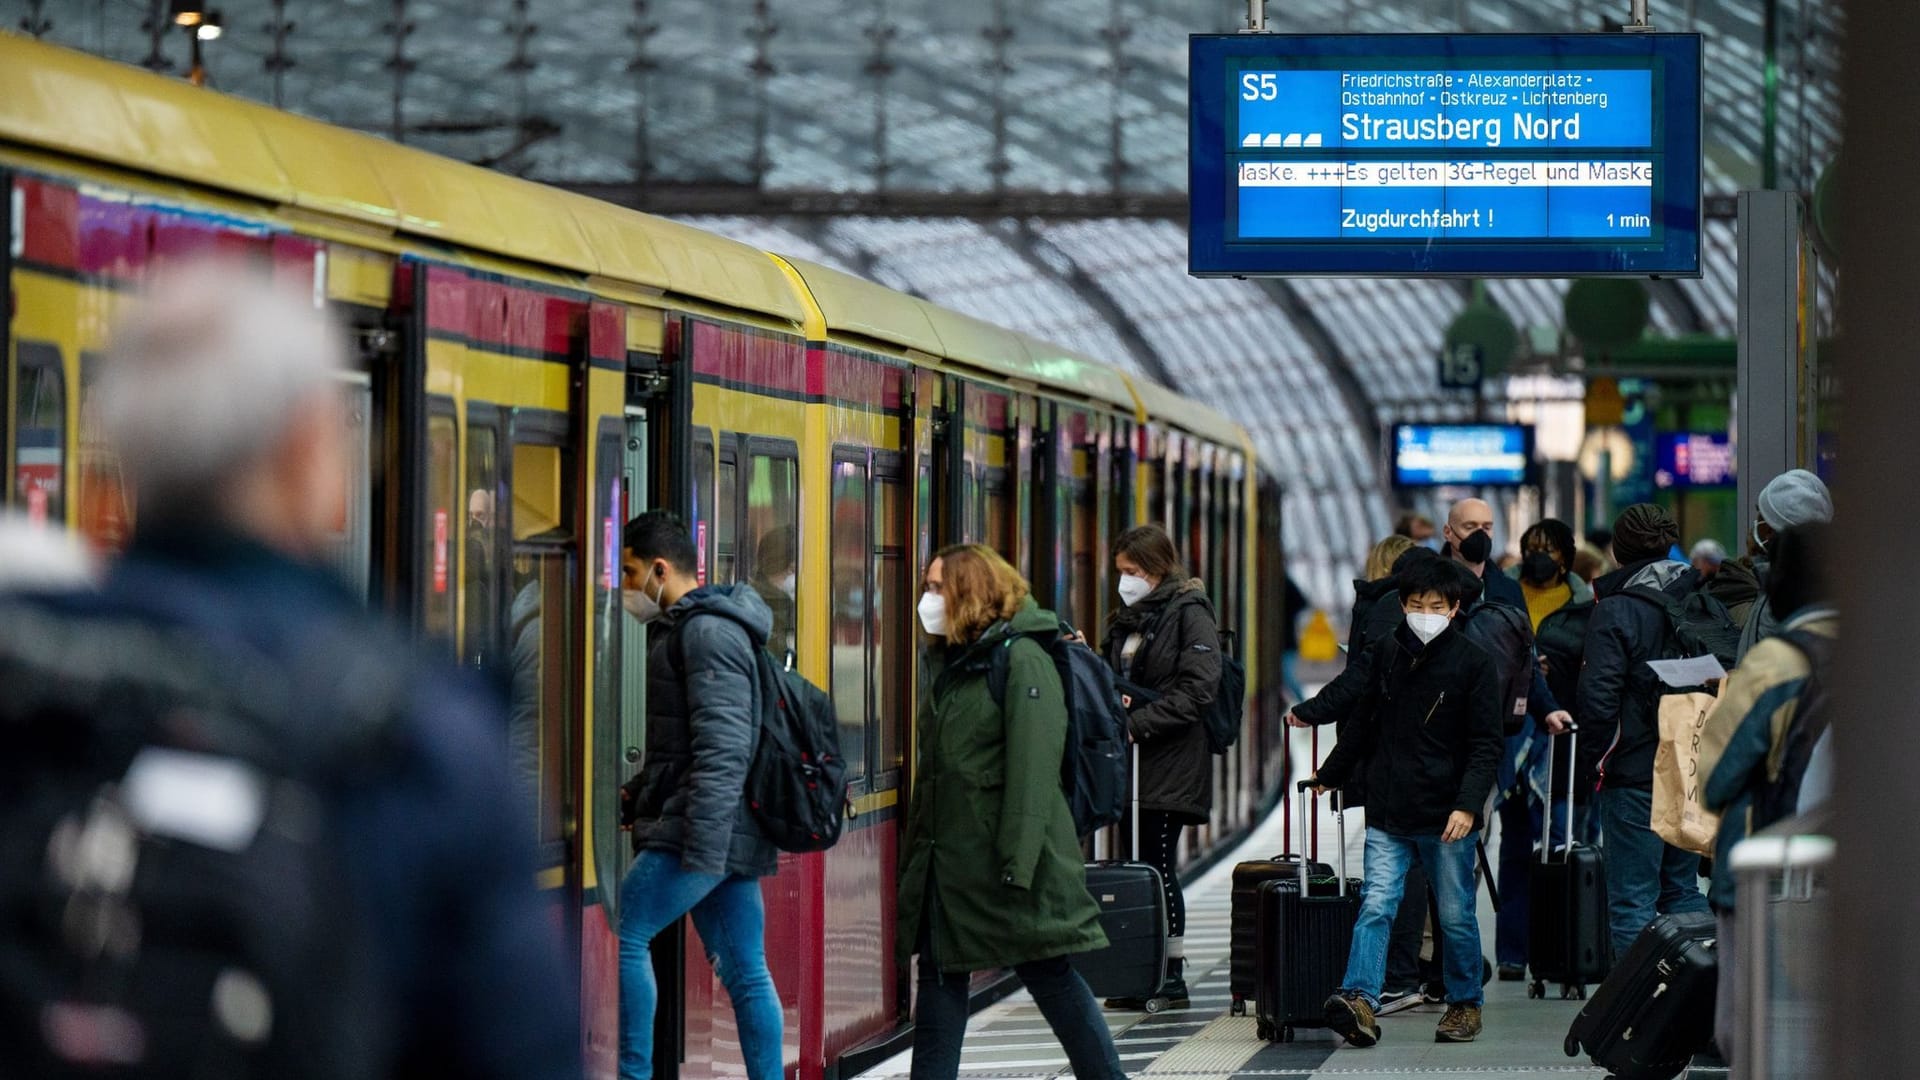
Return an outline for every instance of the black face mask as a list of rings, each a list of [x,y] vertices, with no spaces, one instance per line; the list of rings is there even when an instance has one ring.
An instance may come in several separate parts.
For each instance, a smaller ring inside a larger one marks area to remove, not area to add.
[[[1552,584],[1558,577],[1560,572],[1558,564],[1551,554],[1543,551],[1534,551],[1527,554],[1522,561],[1521,570],[1522,577],[1529,583],[1538,586],[1546,586]]]
[[[1492,543],[1490,534],[1484,531],[1475,531],[1462,540],[1457,548],[1463,560],[1470,564],[1480,564],[1486,562],[1491,553]]]

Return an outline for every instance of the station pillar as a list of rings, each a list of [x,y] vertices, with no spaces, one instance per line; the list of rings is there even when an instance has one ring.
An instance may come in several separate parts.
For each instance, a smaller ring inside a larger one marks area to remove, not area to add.
[[[1739,513],[1743,531],[1755,520],[1756,498],[1764,485],[1788,469],[1810,467],[1814,455],[1810,418],[1814,416],[1814,335],[1810,325],[1817,307],[1815,260],[1805,233],[1804,205],[1798,193],[1778,190],[1742,191],[1738,197],[1738,364],[1735,422]]]

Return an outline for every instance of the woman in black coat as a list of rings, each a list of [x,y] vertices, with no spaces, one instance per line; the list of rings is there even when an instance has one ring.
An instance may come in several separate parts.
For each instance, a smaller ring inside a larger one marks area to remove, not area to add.
[[[1188,577],[1168,534],[1156,524],[1129,529],[1116,539],[1114,561],[1124,606],[1110,618],[1104,640],[1105,656],[1118,675],[1129,712],[1129,733],[1139,747],[1140,848],[1134,858],[1154,865],[1161,873],[1169,915],[1168,970],[1161,994],[1172,1008],[1186,1008],[1190,997],[1183,977],[1185,901],[1176,872],[1177,845],[1183,827],[1208,821],[1212,803],[1212,760],[1203,719],[1216,696],[1221,676],[1220,640],[1215,612],[1200,580]],[[1145,1001],[1115,998],[1106,1004],[1118,1008],[1142,1008]]]

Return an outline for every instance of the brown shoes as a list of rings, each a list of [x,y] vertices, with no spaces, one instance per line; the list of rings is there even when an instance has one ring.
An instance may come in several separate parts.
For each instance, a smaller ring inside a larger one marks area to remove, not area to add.
[[[1357,994],[1335,994],[1327,999],[1323,1007],[1326,1022],[1329,1028],[1341,1036],[1351,1045],[1357,1048],[1371,1047],[1379,1041],[1381,1032],[1372,1008],[1365,999]]]
[[[1482,1030],[1481,1007],[1473,1005],[1451,1004],[1435,1030],[1435,1041],[1442,1043],[1463,1043],[1473,1041]]]

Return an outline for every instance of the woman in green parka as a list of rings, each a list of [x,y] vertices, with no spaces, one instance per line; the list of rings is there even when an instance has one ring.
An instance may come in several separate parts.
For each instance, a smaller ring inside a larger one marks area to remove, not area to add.
[[[942,550],[927,569],[918,614],[929,637],[918,719],[918,762],[906,825],[899,899],[901,958],[920,954],[912,1080],[952,1080],[958,1073],[972,971],[1012,967],[1033,996],[1081,1080],[1120,1080],[1124,1075],[1099,1004],[1065,957],[1105,946],[1097,905],[1086,889],[1082,855],[1059,777],[1066,734],[1065,694],[1045,644],[1060,630],[1056,616],[1038,607],[1019,573],[985,545],[963,545]],[[997,649],[1008,649],[1004,701],[996,701],[988,686],[989,663]]]

